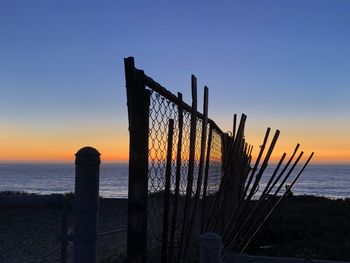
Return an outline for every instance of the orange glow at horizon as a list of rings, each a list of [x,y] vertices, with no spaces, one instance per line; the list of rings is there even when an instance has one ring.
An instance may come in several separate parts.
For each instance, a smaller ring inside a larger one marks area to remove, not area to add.
[[[87,146],[91,146],[99,150],[101,154],[101,160],[109,162],[127,162],[129,157],[128,152],[128,147],[127,145],[115,147],[117,145],[111,145],[107,146],[102,144],[96,143],[94,144],[76,145],[76,147],[72,146],[62,149],[49,150],[39,147],[34,151],[31,149],[5,149],[6,152],[0,154],[0,161],[5,162],[19,161],[21,162],[32,161],[37,162],[41,161],[48,162],[52,161],[55,162],[67,162],[74,161],[75,153],[81,148]]]
[[[69,162],[74,161],[75,153],[81,148],[87,146],[91,146],[97,149],[101,154],[101,160],[108,162],[124,162],[128,161],[129,148],[129,139],[127,133],[115,135],[113,132],[101,132],[94,134],[91,134],[95,132],[88,131],[84,134],[78,134],[73,132],[69,135],[64,133],[60,134],[40,134],[28,131],[23,132],[12,130],[13,131],[2,132],[0,135],[1,148],[0,155],[0,161],[5,162],[19,161],[22,162],[30,161],[39,162],[41,161],[46,162]]]
[[[88,146],[94,147],[100,151],[102,160],[108,162],[127,162],[129,157],[129,139],[127,133],[122,137],[111,136],[100,138],[92,137],[88,139],[81,138],[80,141],[71,138],[53,138],[50,136],[40,136],[40,138],[35,138],[28,136],[21,135],[17,134],[7,135],[5,139],[2,133],[2,142],[0,154],[0,161],[43,161],[47,162],[52,161],[74,161],[74,155],[81,147]],[[305,145],[301,144],[299,152],[302,150],[304,153],[302,160],[304,160],[314,151],[315,155],[311,162],[316,164],[327,163],[350,163],[350,149],[333,148],[333,149],[319,145]],[[275,148],[270,160],[271,163],[278,162],[284,152],[288,153],[286,159],[292,154],[296,143],[280,139]],[[253,154],[253,162],[258,153],[261,140],[258,135],[250,142],[254,145]],[[265,154],[266,152],[268,147],[265,147]]]
[[[74,161],[74,155],[81,147],[88,146],[95,147],[101,154],[101,160],[108,162],[127,162],[129,157],[129,134],[125,127],[127,124],[117,126],[97,125],[93,129],[80,126],[67,129],[54,129],[42,131],[40,128],[15,127],[5,126],[0,134],[0,162],[22,161],[49,162],[58,162],[56,161],[70,162]],[[278,162],[284,152],[288,153],[286,159],[291,155],[297,142],[301,144],[299,152],[304,150],[303,162],[312,152],[316,152],[313,159],[310,164],[346,163],[350,163],[350,141],[346,141],[346,134],[339,134],[331,140],[327,139],[327,133],[315,135],[307,130],[301,132],[281,129],[281,134],[270,160],[271,163]],[[260,127],[248,127],[246,137],[248,143],[254,146],[253,153],[253,163],[257,155],[266,129]],[[265,154],[275,131],[271,130],[270,139],[265,150]]]
[[[283,136],[283,132],[278,140],[270,159],[270,163],[277,163],[280,159],[282,157],[283,153],[287,153],[285,160],[287,160],[292,154],[298,142],[301,144],[297,153],[297,156],[302,150],[304,153],[300,161],[300,164],[303,164],[313,151],[314,155],[310,163],[311,164],[350,164],[350,145],[346,142],[342,142],[340,138],[339,141],[333,141],[331,143],[323,137],[310,136],[306,134],[299,136],[293,135]],[[254,144],[253,153],[253,160],[254,162],[259,151],[259,146],[262,142],[263,135],[257,136],[253,134],[251,142],[248,138],[248,143]],[[269,140],[265,149],[263,157],[265,155],[270,144],[270,140]],[[303,137],[301,142],[299,137]],[[272,137],[271,133],[269,137]]]

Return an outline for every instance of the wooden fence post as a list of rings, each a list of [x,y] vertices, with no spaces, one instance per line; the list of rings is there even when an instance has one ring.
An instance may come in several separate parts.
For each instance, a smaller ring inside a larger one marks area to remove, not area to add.
[[[192,234],[193,230],[193,226],[196,219],[196,214],[198,213],[197,208],[199,201],[202,187],[203,175],[205,157],[206,141],[207,132],[208,116],[208,89],[205,85],[204,89],[204,93],[203,112],[204,117],[202,123],[202,130],[201,139],[200,146],[201,144],[200,151],[200,157],[198,171],[198,175],[195,195],[194,198],[192,212],[188,225],[187,232],[187,237],[185,249],[185,253],[184,257],[186,262],[189,256],[189,252],[187,248],[190,246],[191,242]]]
[[[150,92],[145,88],[144,79],[144,72],[135,68],[134,59],[131,57],[125,59],[125,71],[128,109],[130,142],[129,155],[129,176],[128,199],[128,222],[127,245],[127,254],[128,262],[147,262],[147,209],[148,187],[148,148],[149,116]]]
[[[184,257],[186,256],[188,247],[186,243],[187,239],[184,235],[188,235],[187,230],[190,218],[189,219],[191,208],[191,202],[193,185],[195,160],[196,133],[197,121],[197,79],[193,74],[191,77],[192,100],[190,132],[189,158],[188,165],[188,170],[186,192],[184,210],[183,222],[181,238],[180,247],[180,260],[184,262]]]
[[[163,224],[162,243],[161,262],[164,263],[168,262],[168,239],[169,217],[170,195],[170,194],[172,162],[173,141],[174,127],[174,121],[173,119],[169,119],[168,135],[167,152],[166,161],[165,184],[164,196],[163,217]]]
[[[171,225],[169,241],[169,250],[168,257],[170,262],[173,257],[175,237],[175,235],[178,211],[179,195],[180,189],[181,171],[182,157],[183,127],[183,105],[182,94],[178,92],[178,97],[179,101],[178,106],[178,135],[177,150],[176,163],[176,167],[175,176],[176,174],[175,183],[174,199],[173,206],[173,210],[171,222]]]

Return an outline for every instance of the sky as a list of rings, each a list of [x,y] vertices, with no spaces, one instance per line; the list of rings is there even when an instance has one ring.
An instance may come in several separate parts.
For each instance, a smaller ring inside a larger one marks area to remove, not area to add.
[[[209,116],[225,131],[231,130],[233,114],[247,113],[246,140],[257,147],[261,144],[266,128],[279,129],[281,133],[275,152],[275,159],[284,152],[291,153],[296,143],[300,143],[306,154],[315,153],[314,163],[350,163],[350,124],[349,120],[350,80],[350,1],[343,0],[235,1],[160,1],[14,0],[0,0],[0,161],[73,161],[76,150],[89,144],[101,152],[103,161],[126,161],[128,157],[128,123],[123,58],[130,56],[135,57],[136,66],[175,94],[179,91],[184,94],[184,100],[190,104],[190,76],[194,73],[198,77],[199,101],[203,96],[203,85],[209,86]]]

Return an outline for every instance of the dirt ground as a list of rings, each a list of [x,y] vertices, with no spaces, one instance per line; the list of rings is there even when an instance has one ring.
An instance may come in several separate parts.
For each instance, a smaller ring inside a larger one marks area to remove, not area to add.
[[[42,205],[15,207],[0,208],[0,262],[12,263],[21,262],[60,262],[61,254],[61,243],[58,239],[62,232],[62,208],[58,206]],[[127,199],[100,199],[99,233],[106,233],[98,238],[98,262],[119,262],[125,258],[126,238],[126,231],[122,231],[117,233],[108,233],[119,229],[126,229],[127,209]],[[73,225],[72,210],[68,214],[68,232],[71,231]],[[68,262],[72,261],[72,245],[69,241],[68,250]]]

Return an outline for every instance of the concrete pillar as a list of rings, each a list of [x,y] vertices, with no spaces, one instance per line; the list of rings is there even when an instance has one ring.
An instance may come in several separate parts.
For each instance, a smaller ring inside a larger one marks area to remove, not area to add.
[[[100,153],[95,149],[91,147],[84,147],[77,152],[75,162],[76,166],[75,183],[74,212],[74,263],[96,263],[97,259],[97,250],[96,246],[98,230],[99,189],[99,177]]]
[[[221,261],[221,249],[222,243],[221,245],[222,237],[215,233],[203,233],[200,237],[199,243],[200,249],[200,263],[220,263]]]

